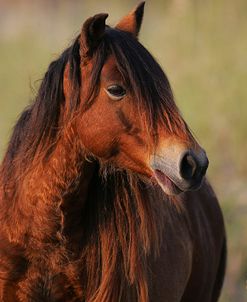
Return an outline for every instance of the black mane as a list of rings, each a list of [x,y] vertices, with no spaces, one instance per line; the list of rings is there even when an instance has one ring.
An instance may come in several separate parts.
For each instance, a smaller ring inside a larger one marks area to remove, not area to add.
[[[6,175],[11,175],[11,172],[18,163],[15,159],[16,155],[22,154],[20,163],[24,168],[27,161],[33,158],[38,148],[45,149],[47,145],[51,147],[56,139],[59,128],[59,121],[61,106],[64,102],[63,83],[63,77],[66,64],[69,62],[71,67],[70,70],[70,78],[74,86],[78,90],[81,84],[80,71],[79,38],[77,37],[73,44],[61,54],[59,58],[51,63],[43,79],[36,98],[34,102],[24,110],[14,128],[3,163],[3,169],[5,166],[8,170]],[[74,110],[78,104],[78,98],[74,98],[70,103],[71,110]]]

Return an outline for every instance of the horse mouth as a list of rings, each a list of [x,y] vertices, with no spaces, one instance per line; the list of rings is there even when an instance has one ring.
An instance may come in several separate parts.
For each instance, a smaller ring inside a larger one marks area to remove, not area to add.
[[[179,194],[184,191],[180,189],[171,178],[170,178],[160,170],[159,169],[155,169],[153,172],[154,177],[160,186],[166,194],[171,195],[177,195]]]

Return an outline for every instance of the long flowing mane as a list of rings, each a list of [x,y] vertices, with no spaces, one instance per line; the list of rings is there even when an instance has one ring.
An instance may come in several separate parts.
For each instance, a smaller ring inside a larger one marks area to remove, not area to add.
[[[58,59],[51,63],[46,73],[39,89],[38,94],[34,102],[23,112],[14,128],[2,166],[3,173],[7,183],[15,170],[29,166],[36,154],[52,147],[59,133],[59,120],[62,107],[64,103],[63,80],[65,66],[69,62],[71,69],[70,76],[74,86],[79,90],[80,80],[80,65],[79,46],[78,37],[73,44],[67,49],[66,49]],[[78,97],[74,103],[71,101],[71,112],[77,105]],[[19,173],[23,170],[21,169]]]
[[[110,165],[106,165],[83,149],[80,155],[80,162],[72,172],[76,174],[76,182],[71,185],[71,166],[65,174],[56,174],[56,182],[60,184],[60,189],[69,188],[65,195],[58,191],[51,192],[54,201],[56,196],[60,206],[54,209],[53,223],[46,227],[47,234],[53,234],[57,229],[70,252],[70,260],[66,260],[67,255],[57,247],[58,253],[51,249],[56,257],[60,259],[69,272],[65,271],[68,281],[75,280],[76,273],[69,269],[73,263],[78,263],[77,267],[82,270],[81,281],[84,289],[83,298],[87,301],[134,301],[137,296],[141,302],[148,300],[147,280],[147,259],[151,252],[158,253],[164,213],[157,194],[162,194],[160,190],[148,184],[138,176],[129,171],[118,169]],[[129,34],[115,29],[107,28],[105,35],[94,55],[94,65],[90,93],[84,104],[80,104],[80,88],[83,83],[80,71],[81,56],[78,36],[73,43],[56,61],[52,62],[43,80],[35,101],[23,112],[16,125],[1,168],[1,219],[6,220],[5,215],[10,213],[10,208],[15,204],[20,206],[30,200],[20,200],[21,196],[20,191],[26,174],[34,169],[35,165],[48,161],[57,147],[71,120],[79,111],[90,110],[98,90],[101,70],[108,56],[112,53],[116,59],[118,68],[126,82],[135,94],[137,101],[136,108],[144,108],[147,113],[145,122],[152,134],[156,132],[158,122],[162,121],[168,130],[180,136],[188,132],[187,126],[181,118],[177,115],[169,82],[160,67],[145,48]],[[85,176],[80,169],[86,161],[93,169],[88,196],[84,204],[80,203],[80,186]],[[69,66],[70,81],[73,92],[68,104],[69,112],[65,119],[62,115],[65,104],[63,81],[66,66]],[[76,243],[70,246],[69,235],[73,233],[75,227],[82,232],[76,237]],[[65,219],[71,203],[76,204],[75,208],[70,214],[69,223]],[[48,245],[52,246],[53,240],[46,238]],[[38,281],[34,278],[30,287],[35,286]],[[71,152],[78,152],[78,148],[72,148]],[[45,259],[45,254],[41,252],[40,258]],[[23,245],[28,240],[23,238]],[[7,271],[6,279],[10,278]],[[75,292],[80,289],[72,288]],[[169,208],[173,212],[173,205]],[[27,229],[26,236],[30,236]]]

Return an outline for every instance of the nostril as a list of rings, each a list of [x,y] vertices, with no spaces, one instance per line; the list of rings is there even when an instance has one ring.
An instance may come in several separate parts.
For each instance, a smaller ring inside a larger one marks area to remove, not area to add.
[[[197,168],[197,164],[195,159],[191,153],[186,153],[183,157],[180,164],[180,172],[181,176],[185,179],[189,179],[193,178],[196,172]]]
[[[201,174],[203,177],[206,173],[209,163],[207,156],[205,159],[205,162],[203,166],[202,167]]]

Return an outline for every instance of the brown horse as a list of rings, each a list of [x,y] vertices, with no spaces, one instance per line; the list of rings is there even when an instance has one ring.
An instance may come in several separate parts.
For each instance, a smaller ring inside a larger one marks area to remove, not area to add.
[[[85,21],[80,34],[73,43],[56,61],[52,62],[43,80],[35,102],[24,111],[16,125],[1,167],[0,184],[0,300],[5,302],[20,301],[60,302],[77,301],[97,302],[134,301],[147,302],[214,301],[218,299],[224,275],[226,248],[223,218],[216,198],[209,184],[204,178],[208,163],[206,154],[194,139],[176,106],[169,83],[163,71],[151,55],[137,40],[143,14],[144,3],[142,3],[113,28],[105,25],[107,14],[99,14]]]

